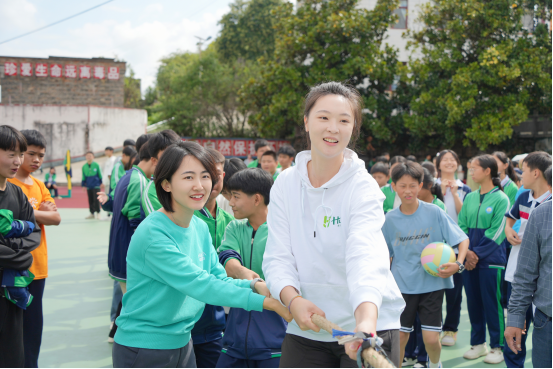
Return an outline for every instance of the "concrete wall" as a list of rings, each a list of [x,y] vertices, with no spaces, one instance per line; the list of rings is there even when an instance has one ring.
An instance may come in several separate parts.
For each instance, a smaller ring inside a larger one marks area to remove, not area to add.
[[[38,129],[45,137],[48,144],[45,162],[49,162],[61,160],[65,157],[66,150],[70,148],[72,157],[82,156],[89,150],[100,153],[107,146],[120,147],[125,139],[130,138],[135,139],[146,132],[147,118],[147,111],[138,109],[112,108],[92,106],[63,106],[41,105],[0,105],[0,124],[5,124],[13,126],[18,129]]]

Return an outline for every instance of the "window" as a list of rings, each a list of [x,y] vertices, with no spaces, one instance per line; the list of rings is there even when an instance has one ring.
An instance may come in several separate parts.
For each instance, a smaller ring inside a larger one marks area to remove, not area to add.
[[[397,22],[390,28],[395,29],[407,29],[408,23],[408,0],[400,0],[399,8],[394,11],[394,14],[398,16]]]

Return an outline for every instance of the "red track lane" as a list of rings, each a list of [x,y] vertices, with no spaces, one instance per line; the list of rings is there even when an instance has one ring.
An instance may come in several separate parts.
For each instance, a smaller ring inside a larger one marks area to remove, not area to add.
[[[58,208],[88,208],[88,199],[86,189],[81,187],[72,187],[72,194],[71,198],[54,199]],[[67,195],[67,187],[62,187],[58,187],[59,195]]]

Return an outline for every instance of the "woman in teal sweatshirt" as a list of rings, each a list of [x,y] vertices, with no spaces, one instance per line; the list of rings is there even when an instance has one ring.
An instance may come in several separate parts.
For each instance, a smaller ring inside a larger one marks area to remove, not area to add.
[[[227,277],[225,270],[219,263],[206,223],[193,216],[194,211],[202,209],[218,177],[213,159],[200,145],[190,142],[180,142],[169,147],[157,165],[155,173],[155,186],[162,208],[148,217],[140,224],[132,238],[127,255],[127,292],[123,298],[123,308],[117,322],[118,328],[113,349],[113,367],[195,367],[195,359],[191,341],[191,330],[202,314],[205,304],[242,308],[249,311],[274,310],[286,319],[291,320],[290,314],[277,300],[267,297],[270,293],[262,280],[237,280]]]

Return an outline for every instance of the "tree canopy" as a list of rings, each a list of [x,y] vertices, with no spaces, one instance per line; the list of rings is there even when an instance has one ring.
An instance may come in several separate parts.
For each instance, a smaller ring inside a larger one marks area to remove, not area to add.
[[[465,146],[474,145],[483,150],[492,144],[498,144],[512,135],[512,127],[526,120],[530,112],[551,114],[551,41],[550,34],[544,25],[538,25],[535,30],[524,29],[522,21],[527,9],[521,2],[506,0],[453,2],[446,0],[436,0],[422,6],[420,16],[421,30],[407,33],[410,49],[416,53],[409,61],[409,75],[403,75],[410,87],[408,94],[410,112],[404,115],[405,127],[415,136],[424,137],[430,146],[438,147],[462,141]]]
[[[378,137],[394,138],[393,127],[402,125],[401,116],[394,113],[398,104],[395,97],[387,94],[398,72],[397,51],[384,43],[384,35],[390,23],[394,20],[393,11],[397,6],[397,0],[380,0],[372,11],[357,7],[358,0],[321,1],[306,0],[294,11],[292,4],[285,3],[273,11],[275,26],[275,49],[274,58],[260,58],[260,75],[256,78],[250,78],[242,90],[240,98],[246,109],[254,111],[248,122],[264,136],[289,137],[300,135],[303,98],[312,86],[322,82],[331,80],[347,82],[360,90],[367,109],[364,121],[364,130],[373,132]]]

